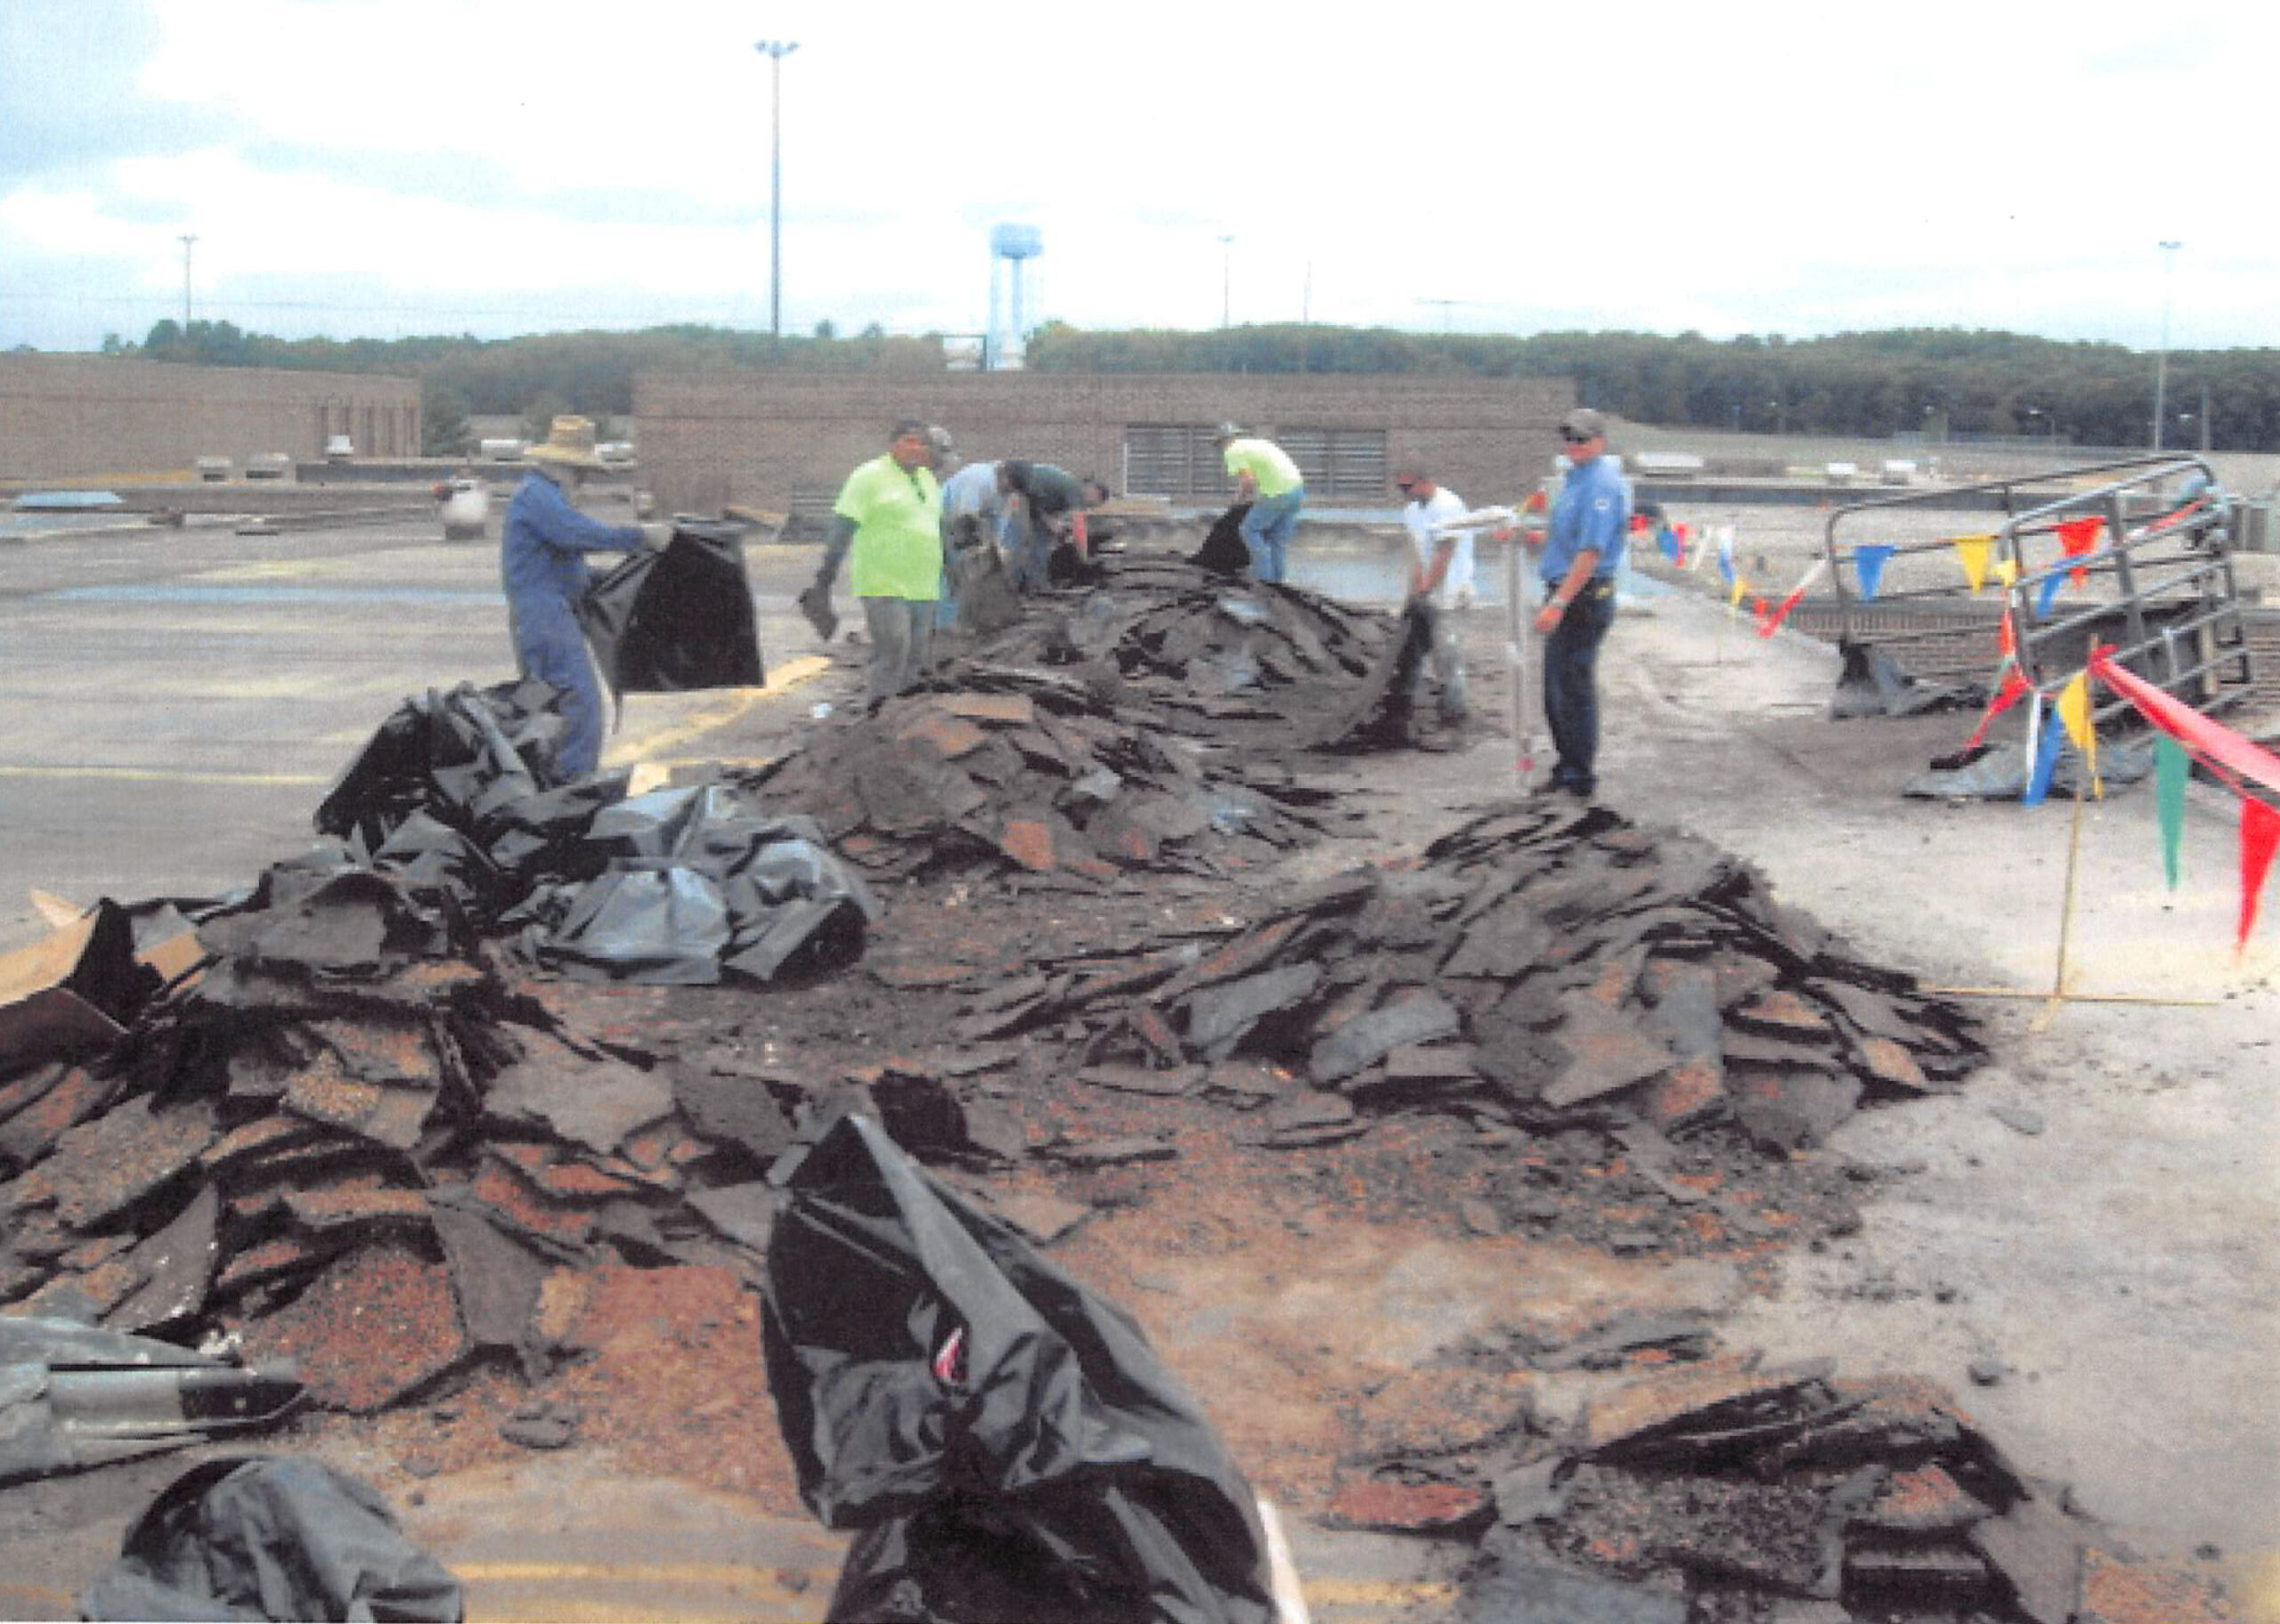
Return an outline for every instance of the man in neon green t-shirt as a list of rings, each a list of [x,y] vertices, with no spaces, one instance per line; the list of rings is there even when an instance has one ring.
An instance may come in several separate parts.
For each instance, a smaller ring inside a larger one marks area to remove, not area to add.
[[[1221,424],[1214,439],[1221,450],[1226,473],[1237,483],[1237,501],[1251,504],[1238,529],[1250,554],[1252,576],[1258,581],[1279,582],[1285,579],[1288,545],[1303,502],[1304,490],[1299,468],[1285,451],[1270,439],[1251,435],[1232,421]]]
[[[833,526],[817,589],[826,594],[841,556],[850,556],[851,589],[862,605],[870,645],[866,688],[874,702],[903,691],[923,680],[931,668],[933,621],[942,575],[940,493],[932,466],[950,455],[948,434],[916,420],[896,424],[886,453],[858,467],[848,477],[834,506]]]

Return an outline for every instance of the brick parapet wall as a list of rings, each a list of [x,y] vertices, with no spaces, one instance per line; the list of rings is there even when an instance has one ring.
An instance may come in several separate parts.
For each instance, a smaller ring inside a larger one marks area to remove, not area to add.
[[[408,378],[266,369],[200,367],[99,356],[0,354],[0,481],[26,483],[181,477],[205,457],[226,457],[240,473],[249,457],[281,451],[297,462],[322,457],[327,434],[349,434],[360,456],[416,456],[419,447],[419,385]]]
[[[734,503],[781,513],[801,496],[835,489],[854,466],[883,451],[892,423],[907,416],[943,425],[968,459],[1029,458],[1103,477],[1121,494],[1124,434],[1129,426],[1209,424],[1230,418],[1269,435],[1296,428],[1384,431],[1390,464],[1416,455],[1474,505],[1518,499],[1549,469],[1557,448],[1554,425],[1576,397],[1568,380],[1137,374],[947,373],[898,377],[740,372],[641,375],[636,381],[635,413],[643,479],[666,510],[711,513]]]

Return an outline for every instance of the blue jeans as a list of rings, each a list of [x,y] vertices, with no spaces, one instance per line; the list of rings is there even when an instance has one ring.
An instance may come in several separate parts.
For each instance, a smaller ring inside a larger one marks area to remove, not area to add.
[[[1614,619],[1616,604],[1612,582],[1595,579],[1580,592],[1545,641],[1543,669],[1546,721],[1558,758],[1551,775],[1554,784],[1585,795],[1594,791],[1599,726],[1595,671],[1599,651]]]
[[[906,691],[927,678],[931,670],[936,601],[886,597],[861,597],[858,600],[863,610],[870,647],[867,666],[867,697],[877,701]]]
[[[533,607],[519,613],[510,609],[510,626],[520,676],[541,679],[560,691],[566,731],[556,755],[556,770],[566,779],[582,778],[596,771],[604,737],[604,700],[580,629],[566,607]]]
[[[1303,502],[1304,491],[1302,485],[1274,498],[1260,497],[1255,499],[1240,524],[1240,532],[1250,554],[1252,577],[1260,581],[1280,582],[1286,578],[1287,548]]]

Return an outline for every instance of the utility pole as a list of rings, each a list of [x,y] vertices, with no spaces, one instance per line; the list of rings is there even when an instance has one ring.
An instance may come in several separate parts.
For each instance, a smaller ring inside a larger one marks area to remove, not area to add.
[[[1222,235],[1217,239],[1223,248],[1223,299],[1222,327],[1225,330],[1231,326],[1231,246],[1234,239],[1232,235]]]
[[[2183,246],[2180,240],[2163,240],[2158,245],[2164,256],[2164,283],[2161,340],[2157,361],[2156,390],[2152,431],[2152,450],[2157,452],[2162,449],[2166,405],[2166,367],[2170,332],[2171,295],[2175,251]]]
[[[192,281],[191,270],[193,245],[198,239],[194,233],[186,233],[180,236],[183,256],[183,331],[186,339],[192,318]]]
[[[782,59],[798,48],[797,41],[763,40],[756,43],[755,49],[771,61],[770,296],[772,346],[780,348],[781,329],[780,219],[780,168],[781,136],[780,75]]]

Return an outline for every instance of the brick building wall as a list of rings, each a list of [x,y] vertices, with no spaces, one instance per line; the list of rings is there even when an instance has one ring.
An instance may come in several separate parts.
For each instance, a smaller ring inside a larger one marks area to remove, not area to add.
[[[0,480],[32,483],[191,476],[201,457],[226,457],[240,472],[249,456],[281,451],[297,461],[318,458],[329,434],[349,434],[360,457],[409,457],[419,451],[419,385],[406,378],[264,369],[198,367],[90,355],[0,354]]]
[[[1307,430],[1384,435],[1386,471],[1413,454],[1423,457],[1442,481],[1477,506],[1516,499],[1534,488],[1557,452],[1556,422],[1576,402],[1573,385],[1565,379],[1424,379],[1409,378],[948,372],[895,377],[751,372],[642,375],[636,381],[635,410],[643,480],[666,511],[716,513],[731,502],[775,512],[810,511],[830,498],[852,467],[884,451],[892,422],[908,416],[943,425],[969,460],[1017,457],[1055,463],[1079,475],[1099,475],[1117,494],[1177,494],[1126,491],[1128,430],[1152,426],[1208,426],[1230,418],[1271,437]],[[1348,495],[1340,503],[1386,505],[1397,499],[1388,483],[1369,500]]]

